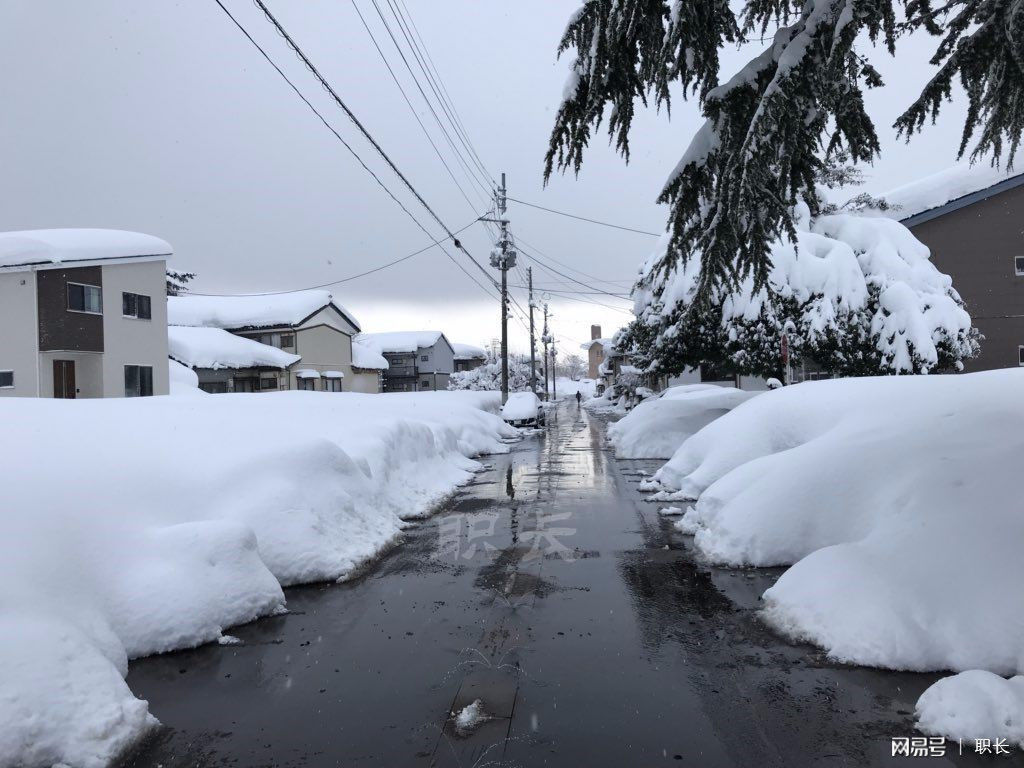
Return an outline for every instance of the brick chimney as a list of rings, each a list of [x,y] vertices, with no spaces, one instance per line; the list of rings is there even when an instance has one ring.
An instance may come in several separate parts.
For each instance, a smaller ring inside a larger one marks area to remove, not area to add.
[[[591,325],[591,339],[594,340],[601,338],[601,325]]]

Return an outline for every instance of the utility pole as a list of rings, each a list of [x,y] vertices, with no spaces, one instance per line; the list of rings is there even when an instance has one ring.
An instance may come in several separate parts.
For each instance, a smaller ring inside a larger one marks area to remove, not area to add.
[[[551,366],[552,374],[551,378],[552,388],[552,400],[557,401],[557,387],[556,383],[557,379],[556,362],[556,345],[553,336],[551,339]]]
[[[501,230],[500,239],[491,253],[490,264],[501,271],[501,372],[502,404],[508,400],[508,305],[507,271],[515,265],[517,254],[511,246],[508,230],[509,222],[505,214],[507,205],[505,172],[501,174],[501,187],[496,191],[495,200],[498,220]]]
[[[549,345],[550,339],[548,322],[549,310],[546,300],[544,306],[544,324],[543,328],[542,341],[544,348],[544,373],[545,399],[547,399],[549,391]]]
[[[536,375],[535,350],[534,302],[532,276],[532,267],[527,267],[527,272],[529,292],[529,320],[530,342],[530,384],[531,392],[536,393]]]

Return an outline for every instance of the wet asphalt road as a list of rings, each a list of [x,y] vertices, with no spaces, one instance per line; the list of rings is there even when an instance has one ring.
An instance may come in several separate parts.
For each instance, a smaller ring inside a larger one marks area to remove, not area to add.
[[[937,676],[881,672],[831,664],[814,648],[789,644],[765,628],[757,619],[758,598],[782,570],[729,570],[698,564],[689,539],[678,534],[636,490],[640,471],[653,471],[657,462],[617,462],[604,444],[604,421],[566,402],[552,418],[546,431],[514,445],[510,455],[486,458],[489,468],[458,493],[444,511],[410,530],[406,540],[365,575],[351,582],[288,590],[289,614],[233,629],[243,645],[207,647],[133,661],[127,681],[165,726],[126,766],[463,766],[746,766],[975,764],[951,742],[945,759],[890,758],[891,736],[911,736],[913,702]],[[456,731],[449,713],[479,698],[491,719],[467,736]],[[977,764],[1019,765],[1016,757],[983,760]]]

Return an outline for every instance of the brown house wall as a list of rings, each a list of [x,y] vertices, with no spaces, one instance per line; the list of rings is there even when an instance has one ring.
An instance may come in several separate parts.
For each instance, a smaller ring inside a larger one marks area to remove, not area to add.
[[[103,315],[68,311],[67,306],[67,283],[71,282],[102,286],[102,270],[100,266],[41,270],[37,273],[37,284],[39,335],[39,351],[75,351],[104,352]],[[111,298],[103,295],[104,307]]]
[[[1024,344],[1024,276],[1015,275],[1015,256],[1024,256],[1024,187],[1018,187],[911,227],[915,236],[930,248],[933,262],[939,270],[951,276],[954,287],[964,300],[976,326],[986,338],[981,341],[981,354],[964,365],[967,372],[1019,366],[1018,347]]]

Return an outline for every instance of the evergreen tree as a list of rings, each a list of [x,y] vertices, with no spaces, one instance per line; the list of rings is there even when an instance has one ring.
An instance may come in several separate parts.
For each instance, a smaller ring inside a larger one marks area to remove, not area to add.
[[[641,281],[649,289],[694,252],[702,255],[697,295],[702,303],[712,299],[716,289],[734,286],[750,275],[758,288],[768,280],[770,247],[782,237],[795,239],[794,206],[802,200],[816,216],[824,208],[817,185],[830,157],[841,151],[855,164],[872,161],[880,150],[875,128],[864,106],[863,89],[883,85],[879,74],[855,48],[858,38],[884,44],[893,53],[901,32],[922,28],[942,38],[932,62],[939,71],[896,123],[907,137],[937,115],[958,77],[970,101],[960,151],[963,155],[976,132],[979,138],[970,156],[1012,157],[1024,128],[1024,8],[1020,0],[951,0],[934,9],[930,0],[904,0],[905,23],[897,24],[894,0],[747,0],[741,14],[734,13],[727,0],[586,0],[568,23],[558,53],[575,50],[572,74],[555,121],[545,167],[546,179],[554,169],[579,171],[587,144],[606,116],[609,135],[628,163],[630,130],[636,102],[670,108],[670,85],[681,84],[685,93],[698,99],[706,119],[660,194],[659,201],[670,205],[670,245]],[[725,46],[768,36],[768,46],[728,81],[719,85],[719,51]]]
[[[196,277],[196,273],[186,272],[180,272],[168,269],[166,272],[166,290],[168,296],[178,296],[187,290],[187,283]]]

